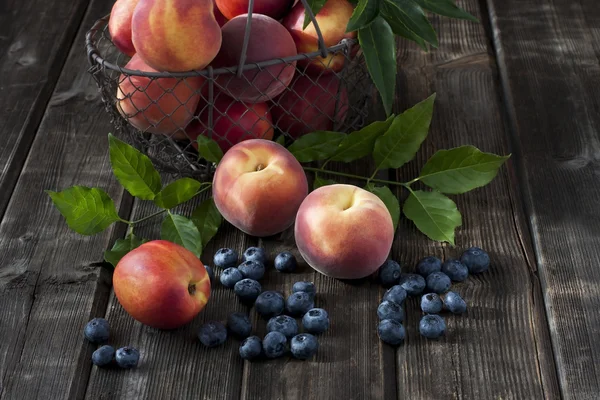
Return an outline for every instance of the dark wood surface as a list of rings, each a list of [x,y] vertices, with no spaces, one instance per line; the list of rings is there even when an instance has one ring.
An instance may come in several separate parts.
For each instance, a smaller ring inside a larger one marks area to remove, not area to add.
[[[60,189],[76,184],[104,187],[115,200],[122,216],[144,217],[155,211],[146,204],[133,202],[111,176],[105,136],[112,129],[88,70],[82,38],[95,19],[106,14],[112,5],[100,0],[67,2],[11,1],[0,4],[0,129],[3,139],[0,154],[0,399],[165,399],[169,398],[244,399],[342,398],[347,399],[420,398],[511,399],[556,398],[595,399],[600,391],[600,349],[596,339],[600,326],[600,293],[597,267],[600,263],[600,94],[600,8],[594,1],[542,0],[465,0],[460,4],[480,18],[481,24],[432,18],[440,37],[440,49],[426,53],[402,41],[398,55],[399,73],[396,110],[401,111],[436,91],[438,95],[431,132],[416,160],[398,172],[397,179],[404,181],[414,177],[429,155],[440,149],[469,143],[494,153],[513,153],[513,157],[490,186],[455,198],[464,218],[454,248],[429,241],[402,219],[391,255],[410,269],[422,255],[456,256],[464,248],[476,244],[490,250],[493,265],[489,272],[457,286],[470,305],[467,315],[447,318],[450,334],[440,341],[424,341],[416,331],[419,315],[416,299],[408,300],[407,342],[396,350],[377,341],[375,309],[384,291],[370,278],[352,285],[320,276],[302,262],[296,275],[282,275],[270,268],[263,286],[289,294],[292,283],[303,278],[315,281],[320,293],[316,303],[330,311],[333,326],[321,339],[321,350],[315,359],[304,363],[285,359],[255,363],[243,362],[237,355],[237,341],[231,340],[220,349],[206,350],[197,342],[196,329],[207,320],[224,320],[229,312],[247,310],[230,291],[216,284],[208,308],[188,326],[171,332],[153,330],[134,321],[123,311],[110,290],[111,272],[101,266],[102,252],[124,233],[122,225],[86,239],[70,231],[42,189]],[[135,345],[144,354],[140,368],[129,371],[93,369],[89,360],[93,348],[82,339],[82,326],[94,316],[105,316],[111,320],[114,346]],[[226,224],[201,256],[209,265],[217,248],[228,246],[241,251],[250,245],[264,245],[272,257],[281,250],[296,251],[291,230],[259,242]],[[152,239],[158,237],[158,220],[151,220],[137,232]],[[334,166],[346,172],[364,171],[368,165]],[[264,333],[265,323],[250,311],[258,333]],[[193,203],[178,212],[190,213]]]

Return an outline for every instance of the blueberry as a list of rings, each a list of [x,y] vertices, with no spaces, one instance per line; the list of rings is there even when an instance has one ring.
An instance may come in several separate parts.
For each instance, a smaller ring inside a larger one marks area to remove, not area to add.
[[[297,261],[293,254],[289,252],[282,252],[275,257],[274,264],[275,268],[280,272],[293,272],[297,267]]]
[[[421,275],[415,274],[402,274],[400,280],[400,286],[406,290],[407,294],[413,296],[417,296],[421,294],[424,290],[426,286],[425,279]]]
[[[233,267],[229,267],[222,272],[220,276],[220,281],[223,286],[230,288],[234,288],[236,283],[243,279],[243,275],[237,268]]]
[[[263,263],[257,261],[253,261],[249,260],[244,262],[238,266],[238,270],[242,273],[243,277],[255,280],[259,280],[263,278],[265,273],[265,267]]]
[[[446,326],[444,319],[438,315],[433,314],[424,315],[420,321],[419,330],[421,335],[429,339],[436,339],[445,334]]]
[[[406,334],[405,329],[401,323],[395,320],[387,319],[380,321],[377,332],[378,332],[379,339],[386,343],[394,346],[402,344],[405,338]]]
[[[303,333],[292,337],[290,349],[293,357],[299,359],[304,360],[308,359],[312,357],[316,354],[319,347],[318,341],[316,337],[308,333]]]
[[[449,259],[444,262],[442,266],[442,272],[446,274],[452,281],[461,282],[467,279],[469,272],[468,268],[462,263],[458,260],[454,259]]]
[[[328,314],[324,309],[318,308],[313,308],[304,315],[302,319],[302,323],[305,331],[315,334],[319,334],[324,332],[328,329],[330,324]]]
[[[403,287],[399,285],[395,285],[388,289],[384,295],[382,300],[385,300],[392,301],[398,304],[402,305],[406,299],[407,295],[406,291]]]
[[[270,319],[267,324],[267,331],[271,332],[274,331],[280,332],[286,336],[287,338],[291,338],[298,334],[298,324],[295,319],[286,315],[280,315]]]
[[[287,298],[286,305],[287,312],[291,315],[296,316],[302,316],[311,309],[314,308],[314,302],[312,297],[308,293],[304,292],[294,292]]]
[[[106,342],[109,338],[110,334],[110,329],[108,321],[103,318],[94,318],[85,325],[84,331],[84,335],[86,339],[93,343],[102,343]]]
[[[255,247],[248,247],[243,254],[243,260],[244,262],[249,261],[254,261],[262,264],[266,264],[267,260],[267,256],[265,251],[263,248]]]
[[[205,268],[209,277],[212,286],[214,283],[214,278],[215,280],[214,272],[211,266],[205,265]]]
[[[229,315],[227,319],[227,326],[231,332],[235,335],[240,338],[245,338],[251,335],[252,329],[252,325],[248,315],[240,312],[236,312]]]
[[[440,259],[434,256],[429,256],[420,260],[417,265],[417,271],[421,276],[426,277],[430,274],[434,272],[440,272],[442,267],[442,263]]]
[[[266,318],[270,318],[281,314],[285,307],[285,302],[283,297],[280,293],[272,291],[265,291],[260,294],[257,298],[255,304],[255,308],[258,314],[259,314]]]
[[[115,354],[115,358],[116,362],[119,367],[128,369],[136,367],[138,365],[140,354],[138,350],[130,346],[126,346],[118,349]]]
[[[383,286],[389,287],[397,284],[400,278],[401,274],[401,268],[399,264],[395,261],[391,260],[387,260],[379,269],[379,279]]]
[[[380,320],[390,319],[395,320],[402,322],[404,318],[404,312],[401,306],[394,302],[385,300],[379,305],[377,310],[377,314]]]
[[[421,304],[421,310],[426,313],[432,314],[436,314],[442,311],[443,305],[442,301],[439,295],[435,293],[430,293],[422,296],[420,306]]]
[[[276,358],[284,355],[287,349],[287,339],[283,333],[275,331],[267,333],[263,340],[263,348],[266,358]]]
[[[256,358],[261,355],[262,349],[262,343],[261,339],[257,336],[250,336],[243,340],[239,348],[239,353],[242,359],[251,360]]]
[[[489,254],[480,248],[476,247],[472,247],[462,253],[460,261],[465,265],[466,265],[470,273],[480,273],[485,271],[489,268],[490,262]]]
[[[92,357],[92,363],[97,366],[101,367],[109,365],[112,361],[115,355],[115,350],[112,346],[104,345],[99,348],[93,352]]]
[[[450,291],[445,294],[444,299],[444,305],[446,309],[455,314],[461,314],[465,312],[467,308],[467,304],[457,292]]]
[[[438,293],[438,294],[446,292],[450,288],[451,284],[451,280],[445,273],[441,272],[436,272],[431,274],[426,278],[427,286],[427,290],[431,292]]]
[[[313,300],[316,294],[316,290],[315,286],[313,282],[303,281],[298,281],[300,282],[295,282],[292,288],[292,293],[299,292],[305,292],[312,296]]]
[[[242,301],[247,302],[254,302],[261,292],[262,290],[260,283],[254,280],[245,278],[235,283],[234,292]]]
[[[227,330],[223,324],[219,322],[210,322],[201,326],[197,334],[200,341],[203,345],[210,348],[215,347],[221,345],[226,341],[227,337]]]
[[[213,260],[213,265],[218,268],[225,269],[237,266],[238,255],[237,252],[231,249],[227,248],[220,248],[215,254]]]

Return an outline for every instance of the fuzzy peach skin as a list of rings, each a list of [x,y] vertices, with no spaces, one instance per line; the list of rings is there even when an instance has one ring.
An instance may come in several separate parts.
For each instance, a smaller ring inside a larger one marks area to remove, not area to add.
[[[213,196],[216,206],[225,219],[237,228],[250,235],[261,237],[270,236],[281,232],[293,224],[298,209],[308,191],[307,179],[302,167],[289,151],[277,143],[262,139],[252,139],[241,142],[230,149],[217,166],[213,181]]]
[[[394,231],[392,219],[384,203],[375,195],[363,189],[350,185],[337,184],[321,187],[308,195],[298,211],[295,223],[295,239],[299,252],[309,265],[322,274],[339,279],[360,279],[374,273],[386,260],[390,251],[394,236]]]
[[[161,329],[173,329],[181,326],[191,321],[205,306],[210,296],[211,287],[209,277],[203,264],[193,253],[179,245],[164,240],[154,240],[146,243],[126,254],[118,263],[113,274],[113,283],[115,294],[123,308],[135,319],[144,324]]]
[[[135,54],[136,51],[132,42],[132,32],[131,25],[133,12],[139,0],[118,0],[114,5],[111,11],[108,27],[112,42],[121,52],[131,57]]]
[[[149,65],[155,69],[161,71],[179,72],[203,69],[212,61],[219,51],[222,39],[220,27],[215,17],[213,0],[140,0],[134,11],[132,21],[132,41],[137,52],[145,61]]]
[[[346,33],[346,27],[355,8],[346,0],[328,0],[316,16],[315,16],[323,37],[326,47],[337,45],[343,38],[356,38],[356,32]],[[311,22],[304,31],[303,28],[305,10],[303,4],[299,2],[283,20],[283,24],[291,34],[297,48],[298,53],[307,53],[314,52],[319,50],[318,41],[318,36],[314,24]],[[318,74],[324,72],[337,72],[341,71],[345,61],[344,55],[340,53],[334,54],[329,54],[326,58],[318,57],[312,60],[302,60],[298,62],[299,65],[307,67],[307,72]]]
[[[253,4],[253,13],[266,15],[278,20],[282,17],[289,11],[293,3],[293,0],[255,0]],[[231,19],[237,16],[248,12],[249,0],[216,0],[216,4],[226,18]]]

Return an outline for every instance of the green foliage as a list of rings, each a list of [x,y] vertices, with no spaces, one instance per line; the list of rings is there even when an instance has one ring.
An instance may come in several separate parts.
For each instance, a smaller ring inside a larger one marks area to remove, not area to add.
[[[182,246],[194,253],[196,256],[200,257],[203,246],[200,233],[195,224],[189,219],[181,215],[173,214],[169,212],[163,221],[161,228],[161,239],[173,242]]]

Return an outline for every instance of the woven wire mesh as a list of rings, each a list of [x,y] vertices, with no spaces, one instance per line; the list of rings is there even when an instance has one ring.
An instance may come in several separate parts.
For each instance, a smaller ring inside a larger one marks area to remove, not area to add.
[[[238,67],[201,70],[179,73],[139,71],[138,67],[140,60],[131,59],[119,51],[112,42],[108,31],[108,15],[96,22],[87,35],[86,43],[92,74],[99,88],[106,111],[110,114],[117,136],[147,154],[158,169],[177,177],[188,176],[205,181],[211,179],[215,166],[198,156],[197,137],[203,135],[212,138],[225,151],[241,140],[255,138],[276,139],[282,135],[287,144],[307,133],[319,130],[331,130],[348,132],[359,129],[365,124],[372,87],[359,47],[354,39],[344,39],[337,45],[327,48],[327,58],[320,57],[324,51],[255,63],[246,63],[238,74]]]

